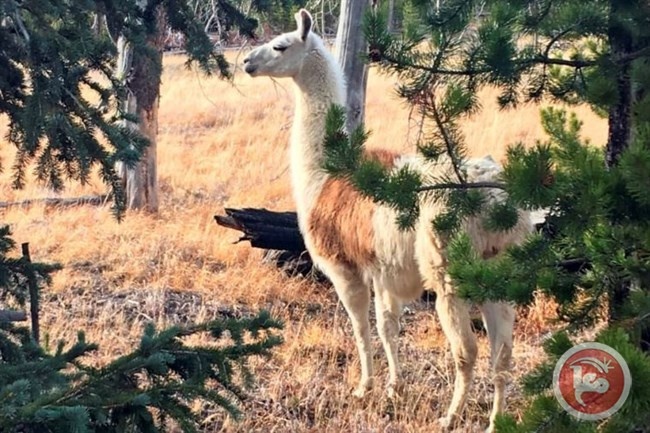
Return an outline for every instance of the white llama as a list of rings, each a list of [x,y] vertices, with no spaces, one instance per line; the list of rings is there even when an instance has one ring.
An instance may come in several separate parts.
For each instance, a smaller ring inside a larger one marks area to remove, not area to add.
[[[361,398],[373,384],[369,305],[373,290],[378,332],[388,359],[389,377],[387,391],[392,397],[401,381],[397,355],[398,322],[403,303],[416,299],[424,288],[436,290],[436,308],[441,324],[450,344],[456,367],[454,394],[446,416],[438,421],[443,428],[452,427],[458,422],[470,385],[477,352],[475,337],[471,329],[467,303],[456,296],[450,278],[446,274],[445,241],[432,230],[431,220],[442,210],[424,196],[421,205],[421,216],[414,230],[402,231],[396,226],[396,212],[360,195],[348,181],[330,176],[322,169],[326,114],[332,103],[345,105],[345,86],[341,70],[318,36],[311,32],[312,18],[304,8],[296,14],[297,30],[277,37],[268,43],[253,50],[244,61],[246,72],[252,76],[289,77],[295,81],[295,111],[290,148],[290,164],[293,190],[300,228],[313,261],[331,280],[351,320],[361,363],[361,378],[354,395]],[[506,304],[488,303],[480,306],[490,341],[494,374],[495,396],[488,432],[493,430],[495,416],[503,409],[507,370],[511,359],[514,310]],[[485,231],[478,216],[464,224],[476,249],[486,257],[492,257],[509,244],[520,241],[532,228],[527,215],[522,213],[519,225],[509,232],[493,233]],[[388,166],[398,168],[407,164],[428,179],[451,169],[449,164],[431,164],[416,156],[402,156],[386,151],[367,151],[367,156]],[[490,157],[468,162],[465,167],[470,181],[494,180],[500,169]],[[503,192],[488,189],[489,200],[503,200]]]

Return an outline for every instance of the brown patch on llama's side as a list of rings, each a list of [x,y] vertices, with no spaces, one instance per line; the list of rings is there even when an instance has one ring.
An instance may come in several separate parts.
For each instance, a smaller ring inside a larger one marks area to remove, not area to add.
[[[364,152],[366,157],[372,160],[375,160],[382,164],[385,167],[393,167],[396,160],[400,155],[395,152],[383,149],[374,149],[372,150],[367,150]]]
[[[376,205],[369,198],[363,197],[349,181],[344,179],[328,178],[324,184],[318,198],[308,219],[307,228],[313,240],[313,248],[321,256],[335,262],[358,268],[370,265],[375,260],[374,241],[373,216]],[[392,167],[399,154],[384,150],[372,150],[364,152],[367,158],[377,161],[385,167]]]

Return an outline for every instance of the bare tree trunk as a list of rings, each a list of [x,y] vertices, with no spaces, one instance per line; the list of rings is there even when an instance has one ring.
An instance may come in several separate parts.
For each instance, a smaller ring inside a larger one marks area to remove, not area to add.
[[[618,98],[617,103],[610,108],[608,122],[609,129],[608,134],[608,139],[605,151],[605,160],[608,168],[618,164],[620,156],[629,146],[632,138],[634,126],[632,122],[631,109],[633,102],[633,85],[631,75],[631,65],[627,63],[620,66],[616,76]],[[618,0],[611,0],[610,5],[610,20],[608,32],[612,58],[622,57],[630,54],[633,50],[631,38],[627,30],[620,22],[616,21],[616,14],[618,10]],[[611,287],[610,292],[608,319],[611,324],[620,320],[625,301],[629,298],[631,285],[629,281],[618,281]]]
[[[124,112],[138,116],[138,123],[128,122],[129,127],[136,129],[149,140],[149,145],[144,151],[141,159],[135,167],[128,167],[123,163],[117,163],[116,168],[118,174],[121,178],[126,197],[126,209],[141,209],[151,212],[158,212],[157,153],[158,112],[159,105],[162,64],[162,52],[164,45],[164,39],[165,17],[160,8],[157,14],[157,31],[147,39],[147,44],[153,55],[148,53],[141,47],[134,47],[121,35],[118,40],[118,76],[127,83],[128,96],[123,108]]]
[[[364,37],[361,24],[363,17],[369,3],[365,0],[342,0],[335,47],[335,54],[339,63],[342,67],[347,84],[347,120],[346,125],[349,132],[363,123],[364,117],[368,69],[360,54],[367,52],[367,44]]]
[[[327,0],[321,0],[321,11],[320,9],[321,17],[321,34],[324,40],[328,36],[326,35],[325,22],[325,1]]]
[[[394,28],[394,14],[395,0],[388,0],[387,22],[387,28],[389,32],[393,32]]]

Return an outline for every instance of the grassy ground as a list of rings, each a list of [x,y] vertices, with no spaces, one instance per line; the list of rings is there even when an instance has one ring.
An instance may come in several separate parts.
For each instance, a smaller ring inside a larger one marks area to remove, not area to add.
[[[359,366],[347,318],[333,291],[308,282],[288,278],[260,263],[260,252],[252,250],[245,244],[233,245],[239,234],[216,226],[212,217],[226,206],[265,207],[276,210],[292,210],[286,149],[293,104],[291,82],[249,78],[238,73],[233,84],[185,70],[182,57],[170,56],[165,59],[161,106],[158,156],[161,204],[158,216],[130,212],[122,223],[115,222],[108,207],[84,207],[54,210],[39,206],[3,210],[2,221],[11,225],[17,242],[30,242],[33,259],[60,262],[65,266],[44,295],[42,326],[52,341],[73,339],[78,329],[85,329],[89,340],[100,343],[100,350],[87,361],[99,364],[127,351],[136,342],[145,322],[153,320],[159,325],[210,319],[225,309],[244,313],[265,307],[285,322],[284,343],[270,362],[254,361],[258,383],[251,399],[245,403],[246,419],[236,424],[219,412],[206,415],[205,432],[428,432],[450,400],[453,369],[442,333],[430,305],[416,302],[404,318],[400,354],[408,386],[405,397],[395,404],[384,399],[380,388],[364,401],[356,402],[347,396],[357,379]],[[502,159],[506,145],[518,141],[530,144],[542,137],[537,106],[523,106],[515,111],[499,112],[494,102],[496,93],[487,90],[482,96],[483,111],[463,125],[473,155],[489,154]],[[373,132],[368,145],[413,152],[413,143],[405,139],[409,134],[408,111],[393,94],[394,81],[371,70],[368,92],[367,125]],[[541,341],[550,328],[548,320],[553,314],[553,305],[541,300],[518,314],[509,411],[517,414],[522,404],[516,380],[542,359]],[[490,397],[486,340],[481,336],[479,367],[462,431],[478,431],[486,422]],[[10,188],[11,169],[0,174],[0,190],[4,201],[43,197],[53,194],[32,182],[21,192]],[[583,107],[576,110],[585,124],[585,134],[598,143],[604,143],[607,125]],[[63,195],[68,196],[104,192],[100,181],[86,186],[70,185]],[[386,376],[386,362],[375,337],[376,365],[380,385]],[[12,151],[7,145],[0,146],[4,167],[11,167]]]

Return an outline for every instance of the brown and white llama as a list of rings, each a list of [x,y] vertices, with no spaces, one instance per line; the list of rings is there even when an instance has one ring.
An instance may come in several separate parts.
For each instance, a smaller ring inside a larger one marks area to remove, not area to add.
[[[244,60],[244,69],[250,76],[291,77],[295,84],[295,110],[290,148],[290,165],[293,191],[300,228],[314,263],[329,277],[350,318],[360,358],[361,376],[353,395],[361,398],[373,384],[369,310],[371,295],[373,290],[378,332],[388,359],[389,375],[387,393],[393,396],[400,382],[398,359],[398,323],[403,303],[416,299],[425,288],[437,292],[436,309],[443,329],[449,341],[455,362],[456,374],[453,397],[446,416],[438,421],[443,429],[457,424],[470,387],[477,351],[466,302],[457,297],[450,279],[446,274],[445,241],[433,231],[431,221],[442,209],[431,200],[422,198],[420,219],[413,230],[403,231],[397,227],[395,212],[364,197],[346,180],[332,177],[323,170],[325,125],[326,114],[332,103],[345,105],[345,84],[340,68],[319,37],[311,32],[312,18],[304,8],[296,14],[297,30],[277,37],[252,51]],[[487,303],[480,306],[490,340],[495,389],[494,402],[488,431],[493,431],[495,415],[503,409],[507,370],[511,359],[514,311],[508,304]],[[506,246],[519,241],[532,229],[528,216],[522,212],[519,225],[507,232],[494,233],[484,230],[479,216],[471,219],[464,224],[476,249],[486,257],[494,256]],[[377,150],[365,153],[386,166],[398,168],[407,165],[420,172],[425,179],[431,179],[452,168],[448,163],[429,163],[416,156],[405,156]],[[465,168],[470,181],[494,180],[501,169],[490,157],[466,162]],[[487,189],[488,200],[503,200],[503,192]]]

